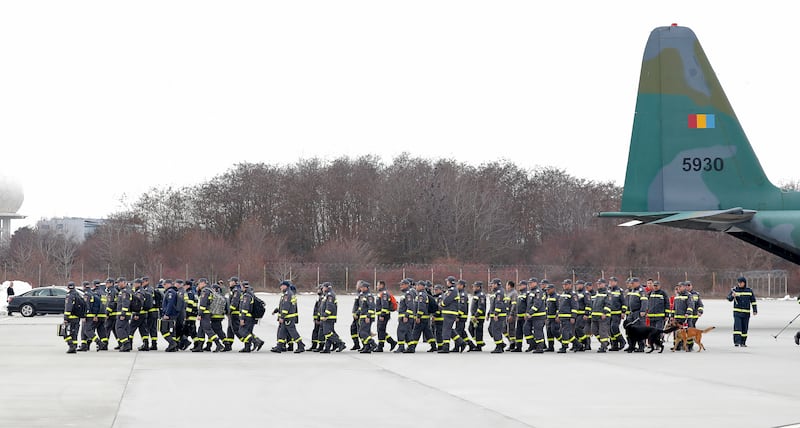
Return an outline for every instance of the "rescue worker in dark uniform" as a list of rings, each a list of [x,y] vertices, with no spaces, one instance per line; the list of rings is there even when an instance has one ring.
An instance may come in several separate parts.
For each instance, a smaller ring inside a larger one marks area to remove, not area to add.
[[[493,339],[496,346],[492,353],[500,353],[504,352],[503,332],[507,327],[507,317],[509,308],[508,301],[503,290],[502,281],[496,278],[491,281],[492,293],[489,302],[488,314],[490,318],[489,331]]]
[[[322,350],[324,341],[321,331],[322,331],[321,320],[321,309],[324,298],[324,294],[322,284],[318,284],[317,289],[317,298],[315,301],[312,312],[312,320],[314,326],[312,332],[312,345],[309,351],[314,352],[319,352]]]
[[[178,345],[176,333],[176,324],[178,317],[179,305],[178,294],[171,279],[164,280],[165,290],[162,302],[161,314],[162,312],[161,333],[162,337],[167,341],[168,345],[166,352],[174,352],[178,350]]]
[[[236,337],[243,341],[243,337],[238,333],[241,329],[241,312],[240,308],[242,293],[242,286],[239,281],[239,277],[231,277],[228,281],[230,292],[228,315],[228,325],[225,338],[223,338],[223,341],[226,351],[231,351]]]
[[[183,326],[183,331],[186,343],[187,349],[190,344],[196,347],[199,341],[201,347],[205,337],[198,337],[197,319],[198,315],[198,298],[196,294],[194,284],[192,280],[185,281],[181,281],[184,293],[183,299],[185,306],[185,314]]]
[[[425,291],[425,281],[420,281],[415,284],[416,290],[414,297],[413,305],[412,309],[413,313],[413,330],[411,338],[405,353],[415,353],[416,347],[421,337],[428,338],[429,343],[431,343],[431,349],[436,349],[436,344],[429,341],[435,340],[431,328],[429,308],[429,302],[432,297]]]
[[[562,283],[562,291],[558,297],[558,315],[555,321],[560,324],[561,340],[561,347],[557,353],[566,353],[569,346],[572,344],[572,351],[577,352],[583,346],[575,341],[574,330],[575,322],[579,312],[579,306],[577,297],[572,288],[573,285],[571,279],[565,279]]]
[[[292,284],[285,280],[280,283],[280,289],[282,293],[279,305],[279,315],[278,344],[270,350],[277,353],[285,352],[287,343],[297,343],[297,348],[293,353],[301,353],[305,351],[305,346],[296,328],[296,324],[298,320],[297,298],[292,288]]]
[[[529,286],[527,280],[521,280],[517,286],[516,294],[515,315],[516,313],[513,339],[514,337],[514,346],[511,350],[511,352],[522,352],[523,341],[525,337],[525,326],[527,311],[527,306],[529,294]]]
[[[618,351],[624,347],[626,342],[620,331],[620,325],[623,315],[626,310],[624,297],[622,289],[618,285],[618,279],[613,276],[609,278],[609,288],[607,292],[608,296],[608,303],[611,310],[610,331],[610,342],[611,344],[610,351]]]
[[[674,306],[674,311],[673,315],[676,322],[684,327],[688,327],[688,320],[693,311],[691,297],[687,292],[685,283],[681,281],[678,285],[677,295],[675,296],[673,304]],[[676,350],[682,349],[683,345],[681,342],[679,349],[676,343]]]
[[[392,306],[390,295],[386,287],[385,281],[379,280],[376,285],[377,290],[376,301],[377,329],[378,345],[374,352],[383,352],[385,343],[388,342],[390,346],[390,351],[394,350],[398,342],[388,334],[386,328],[391,318]]]
[[[690,300],[692,304],[692,314],[688,316],[687,322],[689,327],[696,327],[697,321],[703,314],[704,309],[704,305],[699,292],[694,289],[691,281],[686,281],[687,292],[690,296]],[[693,347],[693,339],[689,339],[689,350],[691,351]]]
[[[90,343],[92,342],[95,336],[98,322],[98,317],[97,315],[101,307],[100,297],[95,295],[91,287],[91,283],[88,281],[83,281],[82,284],[84,294],[84,298],[87,308],[81,331],[81,343],[79,351],[88,351]]]
[[[583,350],[587,351],[591,350],[591,346],[590,333],[592,308],[591,299],[594,294],[594,283],[591,281],[585,281],[583,284],[583,288],[577,292],[579,300],[579,305],[582,309],[582,313],[576,320],[576,338],[583,346]]]
[[[648,308],[648,299],[638,277],[633,277],[626,280],[628,288],[626,296],[626,314],[625,325],[640,326],[645,326],[645,318]],[[641,339],[636,343],[629,343],[627,351],[640,352],[644,352],[645,340]]]
[[[600,344],[600,348],[596,351],[599,353],[605,353],[608,348],[610,339],[609,340],[611,317],[611,309],[609,305],[609,299],[606,287],[608,281],[604,278],[597,279],[597,289],[591,299],[591,326],[590,330],[591,334],[597,338]]]
[[[441,302],[442,300],[444,287],[440,284],[435,284],[433,288],[433,294],[430,298],[436,303],[431,314],[433,323],[432,323],[434,338],[435,336],[435,346],[428,350],[430,352],[434,352],[443,346],[443,334],[444,318],[441,309]]]
[[[119,314],[115,322],[115,333],[120,345],[119,352],[129,352],[133,349],[130,337],[130,325],[131,313],[130,306],[132,298],[132,289],[123,276],[115,280],[119,288],[117,296],[117,311]]]
[[[67,285],[68,292],[65,298],[65,305],[63,318],[66,329],[66,334],[64,340],[68,347],[67,353],[76,353],[78,346],[78,340],[80,324],[81,319],[78,314],[72,312],[77,312],[76,302],[79,297],[77,292],[75,289],[75,283],[71,281]]]
[[[108,332],[106,329],[106,323],[108,316],[107,299],[105,295],[105,290],[100,288],[101,282],[100,280],[93,280],[92,286],[93,288],[93,293],[99,304],[96,315],[97,316],[96,329],[95,335],[93,339],[96,343],[97,347],[97,351],[103,351],[107,350],[108,340]]]
[[[325,354],[329,353],[333,350],[340,352],[346,348],[346,344],[341,339],[335,330],[335,324],[337,320],[338,312],[338,301],[331,282],[324,282],[322,285],[324,296],[323,304],[321,311],[322,333],[325,341],[323,349],[319,352]]]
[[[223,294],[221,285],[218,283],[211,284],[207,282],[207,287],[212,289],[213,292],[209,304],[209,308],[214,299],[219,298],[224,301],[223,313],[211,313],[211,325],[212,329],[223,345],[222,353],[231,350],[224,346],[224,340],[226,337],[226,332],[222,325],[223,321],[227,315],[229,310],[229,302],[225,301],[225,298]],[[206,341],[205,351],[210,351],[212,343],[211,341]]]
[[[545,279],[542,281],[545,291],[545,302],[546,322],[547,344],[546,352],[553,352],[555,351],[554,347],[555,341],[561,339],[560,325],[557,321],[558,315],[558,295],[555,291],[555,286]]]
[[[108,339],[112,333],[113,334],[117,343],[115,349],[120,349],[120,342],[119,338],[116,334],[116,321],[120,314],[118,309],[117,298],[119,291],[119,287],[113,278],[107,278],[105,286],[105,292],[103,296],[105,298],[106,312],[107,317],[105,324],[105,329]],[[106,340],[106,350],[107,348],[108,340]]]
[[[466,291],[466,281],[462,279],[457,281],[456,287],[459,294],[458,307],[459,315],[455,325],[456,332],[464,341],[463,347],[465,348],[471,344],[467,342],[469,337],[466,330],[466,325],[469,314],[469,297]],[[459,351],[463,352],[464,348]]]
[[[669,297],[665,291],[661,289],[661,285],[659,281],[653,281],[653,288],[648,295],[648,311],[647,316],[650,322],[650,326],[654,328],[663,330],[665,327],[665,320],[667,315],[667,311],[669,307]]]
[[[240,286],[237,279],[236,283],[240,290],[239,297],[236,307],[239,313],[237,317],[239,324],[237,335],[242,340],[244,347],[238,352],[247,353],[253,350],[260,351],[265,342],[253,333],[253,329],[257,322],[252,313],[255,302],[255,296],[249,281],[243,281]]]
[[[210,350],[203,348],[203,340],[208,337],[208,344],[213,343],[217,345],[213,352],[219,352],[225,349],[221,340],[219,332],[215,331],[212,325],[212,315],[209,309],[212,298],[212,288],[208,286],[208,281],[204,278],[200,278],[197,282],[197,286],[199,294],[198,312],[200,319],[200,324],[198,334],[199,340],[195,341],[192,352],[201,352]]]
[[[470,316],[469,335],[471,339],[469,343],[469,351],[476,351],[480,352],[485,344],[483,339],[484,331],[484,325],[486,318],[487,301],[486,296],[482,290],[483,283],[480,281],[475,281],[472,286],[473,292],[470,305]]]
[[[544,330],[546,322],[546,296],[544,291],[540,289],[538,278],[533,277],[528,281],[530,289],[528,295],[528,300],[526,304],[527,310],[525,315],[526,321],[524,329],[529,342],[529,350],[534,353],[543,353],[545,348],[545,337]]]
[[[440,304],[439,304],[443,320],[442,329],[442,344],[437,351],[440,353],[450,353],[450,341],[452,340],[455,344],[454,351],[462,352],[466,347],[466,341],[455,331],[455,324],[459,317],[459,307],[460,297],[458,289],[456,287],[456,281],[454,277],[450,276],[445,279],[448,287],[441,295]]]
[[[178,347],[181,351],[187,349],[189,345],[193,343],[188,339],[189,335],[186,326],[187,298],[183,280],[179,279],[175,281],[175,288],[177,300],[176,304],[177,316],[175,324],[175,338],[178,342]]]
[[[349,350],[361,350],[361,343],[359,339],[358,332],[358,318],[357,314],[358,300],[357,295],[353,302],[353,305],[351,313],[352,317],[352,321],[350,327],[351,338],[353,342],[353,346]]]
[[[506,350],[511,351],[516,348],[516,332],[515,334],[517,315],[517,293],[515,281],[510,280],[506,282],[505,289],[505,299],[507,303],[508,310],[508,314],[506,318],[506,324],[503,335],[508,340],[509,344]]]
[[[741,347],[747,347],[746,343],[748,335],[750,315],[752,308],[752,315],[756,316],[758,312],[757,309],[757,299],[752,289],[747,286],[747,281],[745,277],[739,277],[737,280],[737,286],[730,291],[727,296],[727,300],[733,302],[733,315],[734,319],[733,336],[734,346]]]
[[[409,278],[405,278],[400,282],[399,287],[402,295],[398,301],[398,317],[397,336],[398,346],[394,353],[404,353],[406,350],[406,345],[411,343],[412,339],[414,324],[414,307],[415,291],[412,286],[414,281]]]
[[[145,323],[148,337],[149,335],[150,345],[149,350],[157,350],[158,332],[157,326],[161,307],[159,303],[156,299],[156,290],[152,285],[148,276],[142,276],[143,285],[142,288],[149,301],[149,306]]]
[[[358,334],[362,347],[359,353],[371,353],[377,347],[371,336],[371,328],[376,312],[375,297],[370,291],[371,284],[361,279],[357,284],[359,290],[357,311],[359,322]]]
[[[136,278],[133,282],[134,286],[132,298],[130,307],[132,319],[130,323],[129,332],[129,338],[131,347],[137,330],[144,344],[136,349],[139,351],[149,351],[149,332],[146,325],[147,318],[149,309],[152,305],[152,299],[148,299],[148,297],[143,289],[143,282],[140,278]],[[137,304],[139,307],[137,312],[136,308]]]

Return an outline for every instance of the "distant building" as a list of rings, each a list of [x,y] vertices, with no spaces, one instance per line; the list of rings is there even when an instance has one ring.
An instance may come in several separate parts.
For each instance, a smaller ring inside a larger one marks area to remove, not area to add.
[[[58,218],[44,219],[37,222],[36,229],[41,233],[50,233],[52,232],[66,236],[78,243],[82,243],[89,236],[95,232],[97,228],[106,221],[102,219],[96,219],[69,217],[63,218]]]

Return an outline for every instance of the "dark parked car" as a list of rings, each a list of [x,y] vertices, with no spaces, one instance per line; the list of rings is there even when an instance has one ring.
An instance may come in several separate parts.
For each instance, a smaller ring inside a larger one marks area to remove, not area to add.
[[[19,312],[26,317],[31,317],[38,314],[60,314],[64,313],[65,299],[67,292],[66,288],[53,286],[47,287],[38,287],[19,295],[14,296],[8,304],[7,312],[10,315],[15,312]]]

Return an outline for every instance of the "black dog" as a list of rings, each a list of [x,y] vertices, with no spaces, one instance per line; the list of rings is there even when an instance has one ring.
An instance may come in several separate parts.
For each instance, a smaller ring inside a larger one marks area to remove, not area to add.
[[[634,352],[644,352],[644,343],[646,342],[649,349],[648,353],[654,352],[655,348],[659,348],[659,353],[663,352],[664,347],[662,335],[676,330],[676,327],[669,327],[663,330],[648,326],[642,325],[631,325],[626,323],[624,326],[628,342],[628,347],[624,350],[629,353]]]

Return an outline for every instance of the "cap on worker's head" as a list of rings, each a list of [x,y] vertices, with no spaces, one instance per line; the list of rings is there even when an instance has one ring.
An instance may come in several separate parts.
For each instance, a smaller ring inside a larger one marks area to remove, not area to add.
[[[96,279],[92,281],[93,285],[98,285],[102,282],[100,280]]]
[[[690,286],[692,286],[692,282],[688,280],[686,282],[685,280],[685,285]]]
[[[522,280],[517,284],[520,286],[526,286],[528,285],[528,281],[526,280]]]
[[[453,276],[449,276],[446,278],[446,282],[450,284],[454,284],[456,282],[456,278]]]
[[[169,284],[173,283],[173,280],[171,279],[165,279],[164,282],[164,284]]]
[[[480,288],[481,287],[483,286],[483,282],[481,281],[475,281],[472,285]]]
[[[75,283],[71,281],[70,280],[67,284],[67,288],[70,289],[74,289],[75,287]]]
[[[126,278],[122,276],[121,276],[116,279],[115,283],[122,283],[126,281]]]
[[[367,288],[371,287],[371,283],[367,281],[361,281],[361,287],[365,287]]]
[[[465,280],[461,279],[457,281],[457,284],[461,285],[465,285],[468,283]]]
[[[494,284],[502,284],[502,282],[499,278],[495,278],[491,280],[491,283]]]
[[[737,282],[743,283],[746,284],[747,282],[746,278],[742,276],[738,278],[737,277]]]
[[[548,282],[545,287],[547,289],[551,289],[555,288],[555,285],[551,283]]]
[[[609,281],[613,281],[617,282],[618,280],[618,278],[614,276],[611,276],[609,279]]]
[[[230,277],[228,281],[231,282],[237,282],[237,283],[239,282],[239,278],[235,276],[231,276],[233,277]]]
[[[241,285],[245,288],[250,288],[251,286],[249,282],[250,281],[242,281]]]
[[[402,284],[414,285],[412,284],[414,283],[413,280],[411,278],[405,278],[399,282]]]
[[[572,283],[573,282],[569,279],[566,279],[562,281],[562,284],[567,285],[571,285]]]
[[[136,278],[133,282],[136,284],[142,284],[143,282],[141,278]]]
[[[660,281],[653,281],[653,286],[658,286],[662,285],[660,283]]]
[[[530,284],[531,283],[537,283],[539,282],[538,278],[534,277],[532,277],[528,280]]]
[[[604,278],[599,278],[596,282],[599,284],[606,284],[609,282]]]
[[[202,283],[206,283],[206,284],[208,283],[208,279],[206,278],[199,278],[197,282],[199,283],[197,284]]]
[[[435,284],[434,287],[434,289],[439,290],[443,290],[444,286],[441,284]]]

